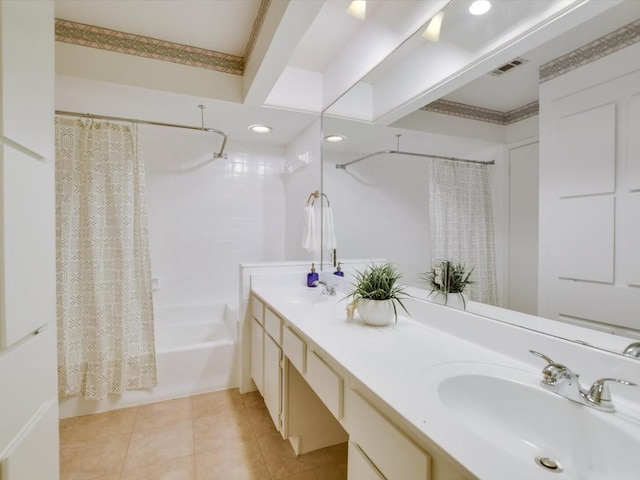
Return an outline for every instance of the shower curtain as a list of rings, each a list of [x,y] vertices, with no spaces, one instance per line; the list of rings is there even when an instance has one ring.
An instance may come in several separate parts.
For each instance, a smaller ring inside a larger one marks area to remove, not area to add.
[[[126,390],[151,387],[157,384],[156,373],[150,263],[145,193],[144,172],[136,126],[56,117],[56,199],[58,374],[60,396],[81,395],[88,399],[101,399],[111,393],[119,394]]]
[[[497,295],[494,230],[491,195],[488,171],[488,165],[466,163],[433,159],[430,169],[430,214],[432,258],[465,264],[469,268],[474,268],[471,279],[474,283],[468,286],[469,299],[497,306]]]

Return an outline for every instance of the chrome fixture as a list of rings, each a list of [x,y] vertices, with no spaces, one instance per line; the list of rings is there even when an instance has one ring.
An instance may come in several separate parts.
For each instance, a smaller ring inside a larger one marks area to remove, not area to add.
[[[336,164],[334,168],[345,170],[350,165],[378,155],[389,154],[407,156],[413,156],[434,159],[439,159],[474,164],[478,164],[491,165],[495,164],[495,160],[484,161],[467,159],[455,157],[449,157],[432,154],[427,154],[402,151],[400,149],[400,140],[401,134],[396,134],[397,142],[396,150],[387,150],[379,151],[362,156],[342,164]]]
[[[222,158],[226,159],[227,155],[224,151],[227,140],[227,136],[225,132],[212,128],[204,127],[203,109],[206,107],[202,105],[198,105],[198,107],[201,111],[201,127],[152,121],[123,117],[119,117],[76,112],[56,110],[55,113],[56,115],[77,117],[89,119],[98,119],[110,121],[126,122],[129,123],[179,128],[193,130],[199,130],[219,135],[223,137],[222,144],[218,152],[214,152],[213,157],[215,159]]]
[[[623,352],[623,355],[631,357],[640,358],[640,342],[634,342],[627,346]]]
[[[543,368],[542,372],[543,378],[540,383],[544,388],[572,401],[606,412],[614,412],[615,410],[606,382],[615,382],[629,386],[637,386],[636,384],[625,380],[610,378],[603,378],[595,381],[588,391],[582,388],[579,381],[579,376],[563,365],[556,363],[547,356],[530,349],[530,353],[543,359],[549,363]]]
[[[318,284],[323,286],[323,290],[322,294],[324,295],[335,296],[336,294],[336,286],[327,284],[325,281],[319,281]]]

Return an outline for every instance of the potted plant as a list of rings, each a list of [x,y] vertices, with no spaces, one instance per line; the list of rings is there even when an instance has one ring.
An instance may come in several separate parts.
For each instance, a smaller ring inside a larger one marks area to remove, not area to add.
[[[404,291],[405,287],[396,283],[402,277],[391,263],[386,263],[381,265],[370,265],[362,272],[356,271],[354,275],[353,290],[346,298],[353,298],[352,302],[357,310],[361,319],[368,325],[381,326],[389,324],[393,318],[397,322],[397,303],[408,314],[407,308],[403,305],[402,300],[410,297]]]
[[[445,305],[452,306],[456,308],[466,309],[467,298],[464,292],[468,285],[474,283],[469,279],[474,269],[468,270],[464,264],[460,263],[454,263],[447,261],[443,261],[435,263],[432,267],[423,277],[430,289],[429,298],[438,303]]]

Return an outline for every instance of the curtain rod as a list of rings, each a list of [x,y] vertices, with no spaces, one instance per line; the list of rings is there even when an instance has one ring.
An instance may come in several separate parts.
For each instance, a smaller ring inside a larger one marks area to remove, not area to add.
[[[407,152],[396,150],[384,150],[365,155],[345,163],[341,164],[336,164],[336,169],[346,169],[347,166],[378,155],[385,154],[391,154],[413,156],[436,159],[448,160],[453,161],[474,164],[492,165],[495,164],[495,160],[484,161],[442,156],[436,155]]]
[[[346,170],[346,167],[350,165],[372,157],[383,154],[391,154],[422,157],[427,158],[447,160],[466,163],[474,164],[491,165],[495,164],[495,160],[485,161],[473,160],[454,157],[449,157],[437,155],[410,152],[400,151],[400,139],[403,134],[396,134],[396,150],[385,150],[372,153],[363,156],[342,164],[336,164],[336,169],[342,169]]]
[[[204,131],[217,134],[223,137],[222,145],[219,152],[214,152],[214,158],[227,158],[227,156],[224,152],[227,140],[227,135],[223,131],[203,126],[200,127],[152,121],[121,117],[109,116],[84,113],[55,110],[56,115],[77,117],[93,119],[98,119],[116,121],[140,124],[160,126],[187,129],[191,130]]]

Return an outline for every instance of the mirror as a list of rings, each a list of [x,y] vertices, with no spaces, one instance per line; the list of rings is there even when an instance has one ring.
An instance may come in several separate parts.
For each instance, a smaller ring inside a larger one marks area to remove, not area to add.
[[[617,325],[610,318],[601,322],[566,316],[541,318],[548,306],[538,304],[538,230],[536,226],[538,198],[539,118],[537,114],[539,87],[539,66],[575,50],[640,18],[640,5],[636,2],[611,3],[576,19],[572,28],[549,30],[535,42],[514,41],[529,20],[536,21],[553,2],[493,2],[498,12],[495,23],[471,29],[463,19],[469,2],[457,0],[447,4],[438,42],[428,42],[417,32],[323,113],[323,138],[335,134],[346,138],[341,143],[322,142],[323,169],[322,174],[323,192],[331,199],[338,246],[338,258],[386,258],[397,264],[406,284],[417,287],[418,296],[429,294],[420,278],[432,260],[429,218],[429,158],[382,153],[351,164],[352,161],[372,153],[394,150],[483,161],[496,160],[490,172],[495,239],[499,307],[476,303],[469,309],[475,313],[620,354],[630,344],[640,339],[640,323]],[[498,77],[486,74],[500,65],[486,52],[499,45],[523,65]],[[411,59],[430,63],[431,73],[419,70]],[[633,295],[636,302],[640,289],[630,286]],[[502,9],[508,6],[523,8],[517,12]],[[416,90],[415,83],[422,83],[422,90]],[[527,214],[532,221],[519,221]],[[324,260],[331,258],[323,251]]]

